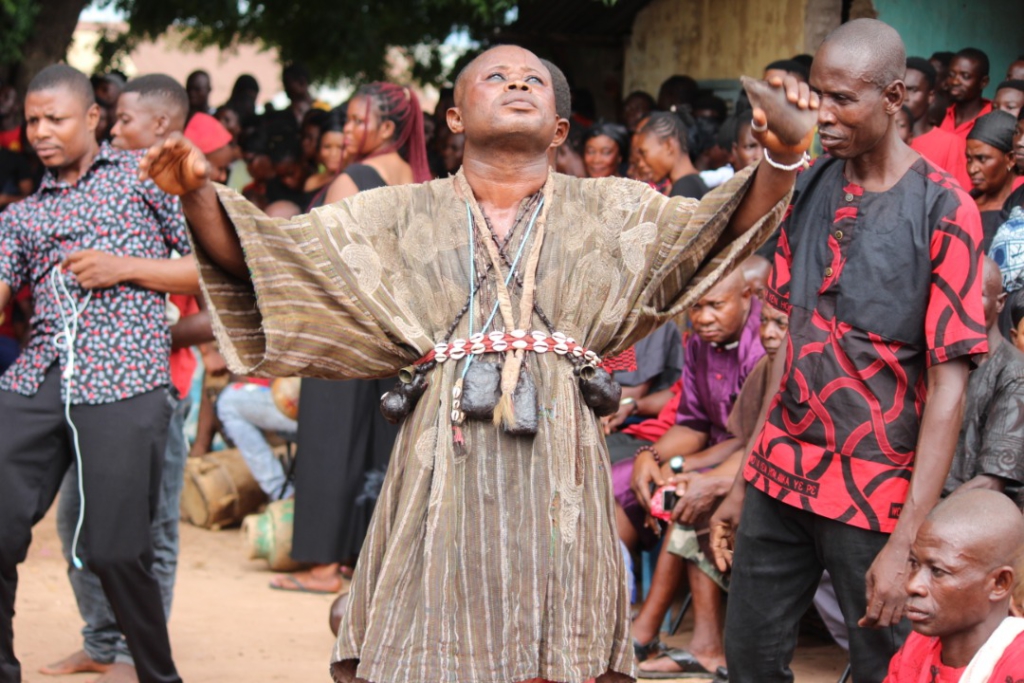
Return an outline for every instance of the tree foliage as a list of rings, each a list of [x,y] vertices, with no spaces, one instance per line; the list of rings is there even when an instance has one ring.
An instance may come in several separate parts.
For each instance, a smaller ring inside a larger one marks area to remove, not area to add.
[[[0,0],[0,58],[0,65],[15,62],[22,58],[22,47],[31,35],[39,9],[38,4],[32,0]]]
[[[155,38],[172,25],[179,30],[186,41],[197,47],[216,46],[226,49],[240,42],[259,42],[279,50],[282,60],[303,62],[316,80],[333,80],[344,77],[357,81],[379,79],[385,76],[387,48],[418,46],[411,52],[413,77],[425,82],[443,76],[441,45],[453,30],[464,30],[475,36],[484,36],[502,23],[508,10],[517,4],[512,0],[309,0],[300,3],[293,0],[110,0],[109,4],[128,16],[129,33],[106,39],[101,46],[101,58],[113,62],[141,39]]]

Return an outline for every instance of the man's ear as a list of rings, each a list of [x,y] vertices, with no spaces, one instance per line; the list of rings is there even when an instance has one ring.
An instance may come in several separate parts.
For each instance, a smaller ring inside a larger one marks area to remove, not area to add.
[[[886,113],[891,116],[896,114],[900,110],[904,103],[906,96],[906,88],[905,83],[901,80],[896,80],[889,84],[884,90],[883,95],[886,101]]]
[[[568,120],[563,118],[558,118],[555,131],[555,134],[550,147],[557,147],[562,145],[566,140],[569,132],[570,124]]]
[[[157,118],[155,131],[158,138],[163,138],[169,134],[170,118],[167,114],[160,114]]]
[[[1015,584],[1015,577],[1013,568],[1008,566],[1004,566],[993,570],[990,576],[991,586],[990,601],[997,602],[1006,598],[1012,591]]]
[[[982,77],[981,82],[981,89],[983,90],[987,87],[990,82],[990,77],[986,75],[986,76]]]
[[[1003,312],[1008,295],[1006,292],[1002,292],[997,299],[996,308],[997,314],[1001,314]]]
[[[456,134],[465,132],[464,124],[462,118],[460,109],[457,107],[450,107],[446,113],[446,122],[451,132]]]
[[[98,104],[94,103],[87,109],[86,117],[87,129],[94,134],[98,126],[100,115],[100,109]]]

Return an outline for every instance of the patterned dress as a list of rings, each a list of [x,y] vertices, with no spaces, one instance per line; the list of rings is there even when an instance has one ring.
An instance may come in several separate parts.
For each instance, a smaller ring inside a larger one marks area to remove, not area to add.
[[[489,422],[467,421],[463,426],[465,449],[454,448],[451,421],[451,390],[462,365],[447,361],[430,372],[428,389],[403,424],[352,585],[350,602],[334,651],[332,672],[336,681],[506,683],[538,677],[553,681],[626,680],[636,673],[629,629],[628,592],[615,528],[608,458],[597,417],[583,402],[571,364],[560,355],[531,354],[525,363],[537,386],[539,432],[533,437],[511,437]],[[477,218],[475,272],[487,272],[488,258],[480,239],[483,219],[462,174],[422,185],[381,188],[289,220],[270,219],[229,189],[217,189],[241,240],[253,281],[244,284],[217,269],[200,249],[196,252],[221,348],[233,370],[245,374],[361,379],[391,375],[433,350],[467,301],[470,278],[468,208]],[[710,254],[751,182],[745,171],[698,202],[684,198],[668,199],[640,183],[621,179],[577,179],[552,173],[543,189],[545,234],[537,268],[536,304],[559,330],[604,357],[619,353],[688,307],[777,227],[788,198],[721,253]],[[503,268],[500,281],[492,271],[477,298],[474,329],[479,330],[507,273]],[[518,326],[527,330],[545,330],[537,315]],[[508,247],[514,254],[528,231],[517,230]],[[455,329],[455,337],[468,337],[469,315]],[[510,287],[514,308],[521,292]]]

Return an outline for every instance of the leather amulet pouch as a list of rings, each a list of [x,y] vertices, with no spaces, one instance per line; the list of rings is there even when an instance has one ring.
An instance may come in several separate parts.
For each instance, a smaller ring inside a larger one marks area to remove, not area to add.
[[[482,361],[478,359],[470,365],[463,381],[463,391],[461,399],[461,409],[467,418],[478,420],[491,420],[496,406],[500,398],[500,369],[498,365]]]

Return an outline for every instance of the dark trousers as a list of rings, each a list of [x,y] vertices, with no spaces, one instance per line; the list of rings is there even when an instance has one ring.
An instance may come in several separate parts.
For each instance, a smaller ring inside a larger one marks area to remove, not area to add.
[[[861,629],[856,624],[866,611],[866,572],[890,536],[847,525],[777,501],[748,485],[740,524],[737,535],[726,621],[726,653],[731,683],[791,683],[794,677],[789,667],[796,644],[798,622],[810,606],[824,569],[829,570],[849,634],[853,681],[857,683],[879,683],[885,678],[888,664],[909,633],[909,623],[904,619],[895,628]]]
[[[78,555],[99,578],[135,661],[140,683],[180,683],[172,658],[159,585],[152,570],[153,557],[150,524],[158,494],[170,407],[166,389],[160,389],[111,404],[71,406],[71,416],[78,430],[83,463],[85,514]],[[0,392],[0,683],[20,683],[20,665],[14,653],[12,624],[17,583],[17,565],[25,559],[31,539],[31,529],[49,510],[74,455],[72,436],[64,416],[59,370],[53,367],[35,396],[27,397],[10,392]]]

